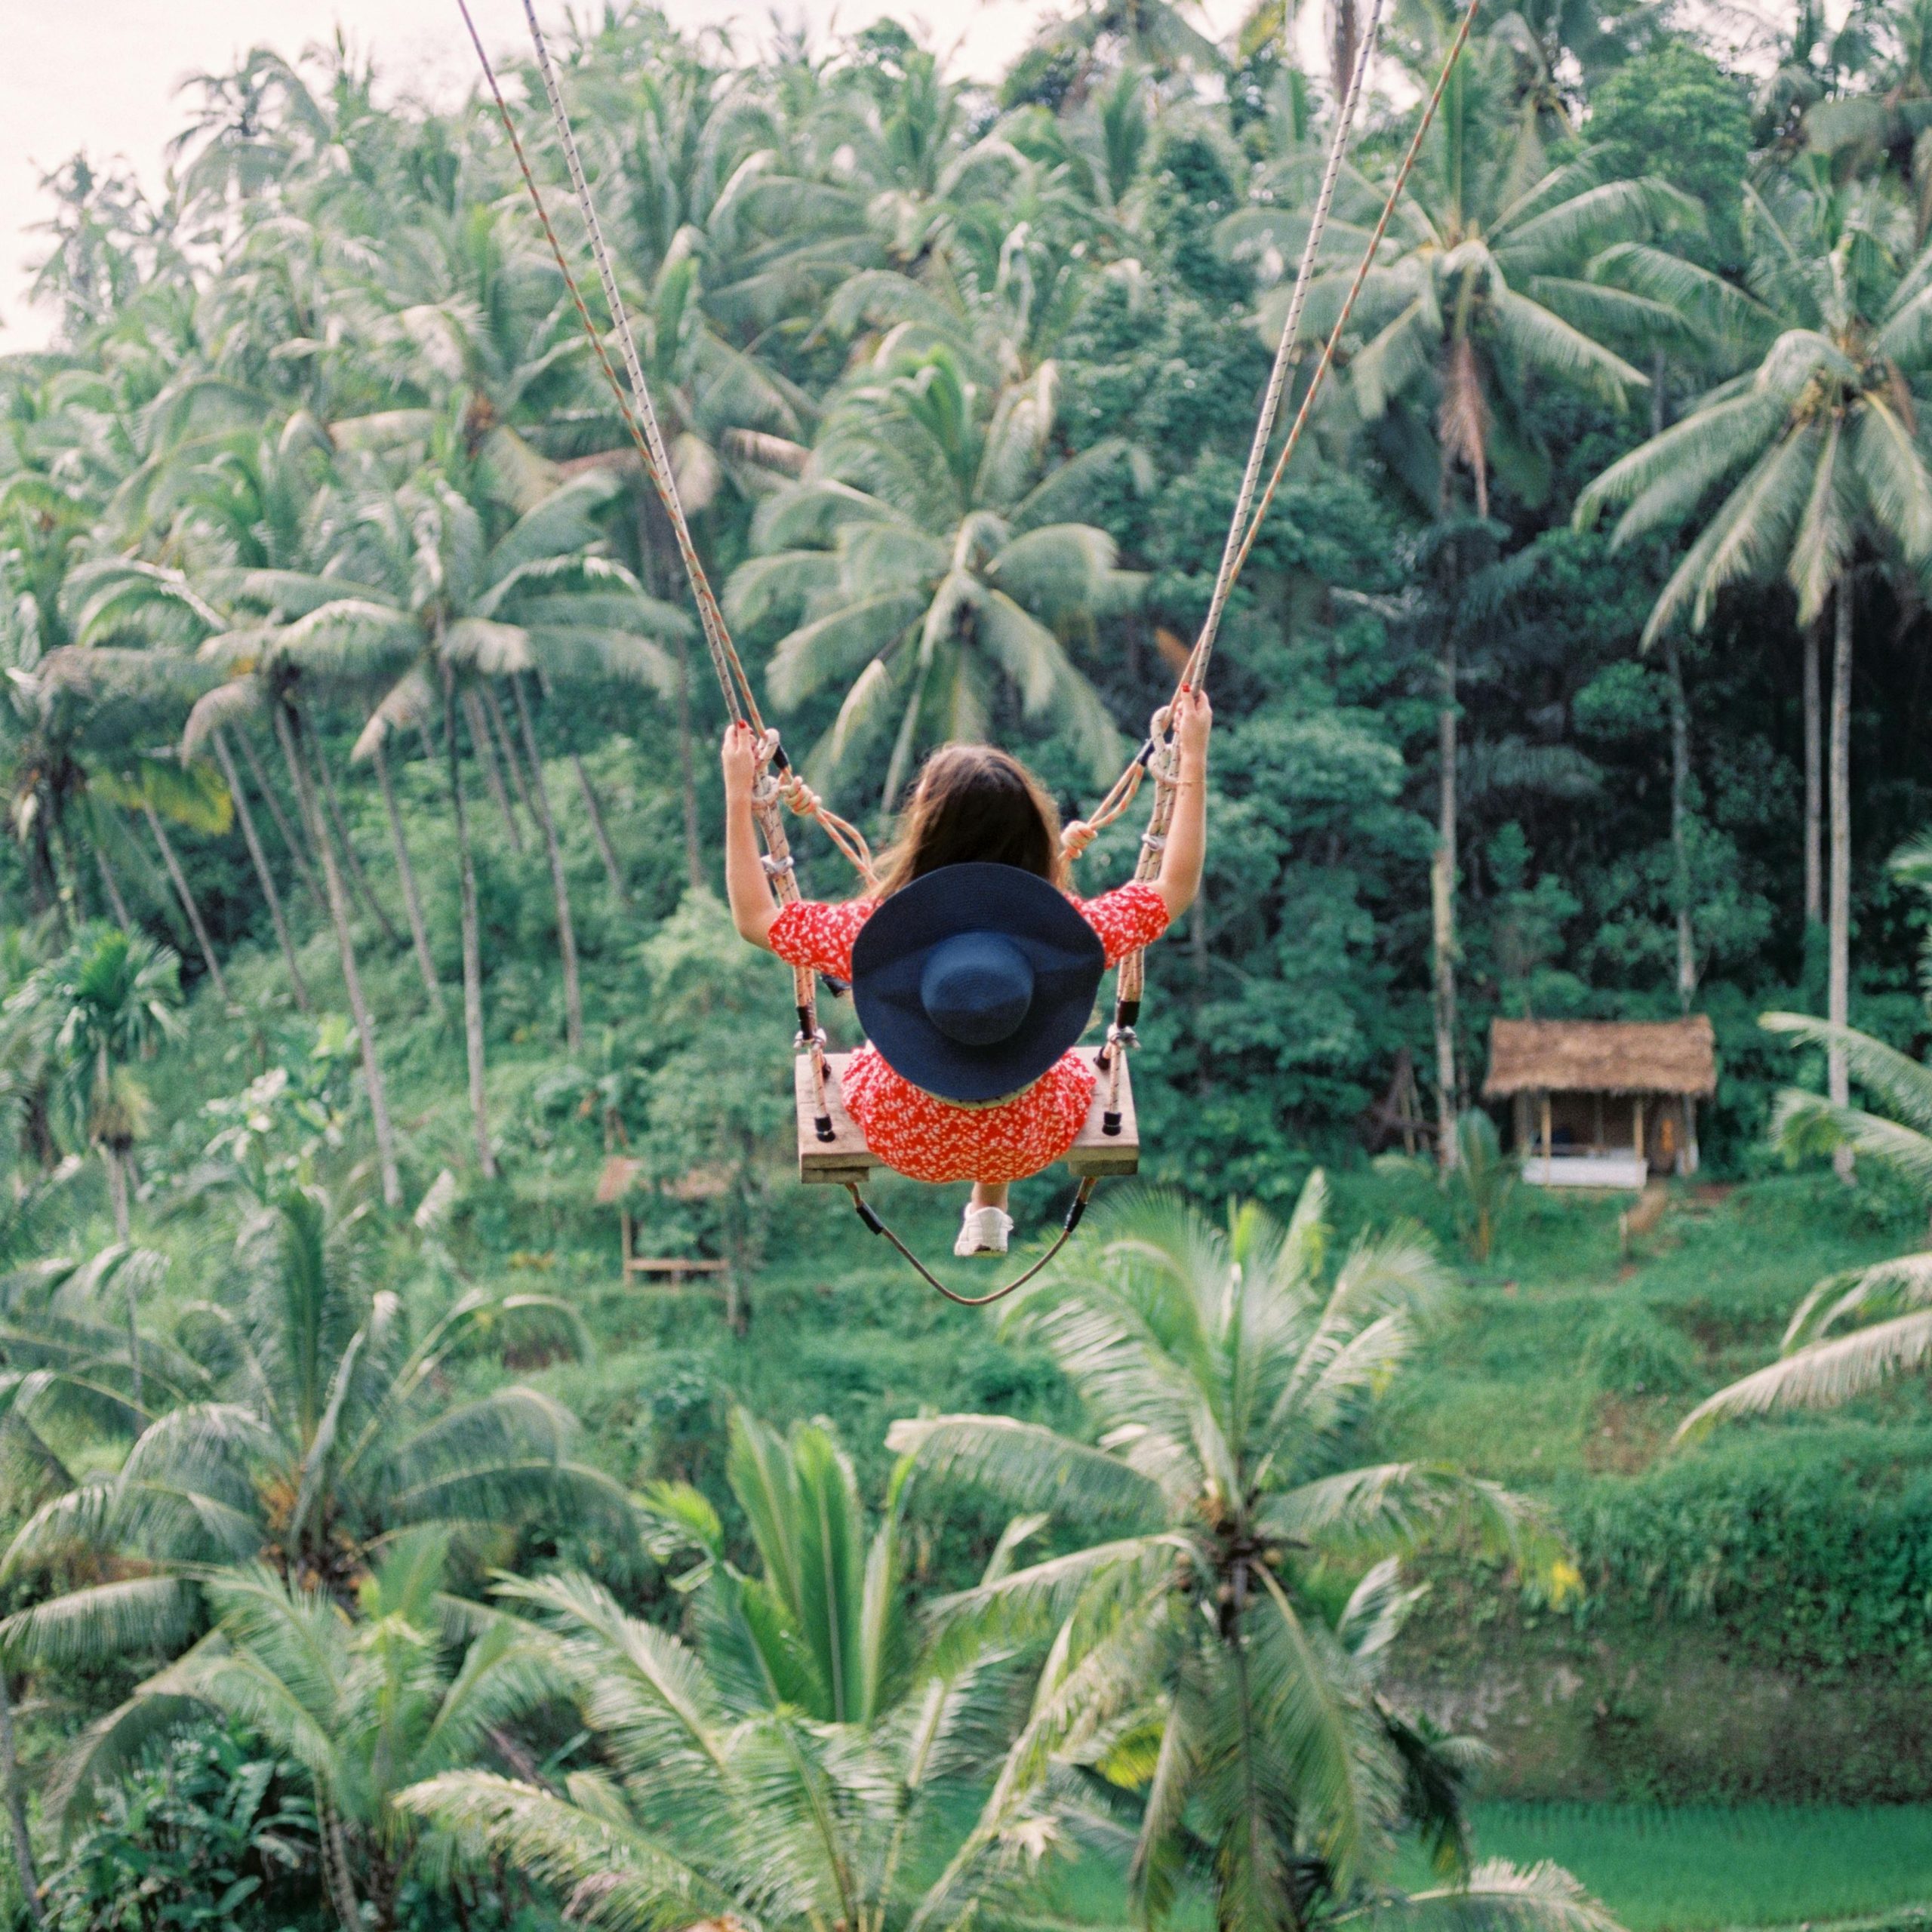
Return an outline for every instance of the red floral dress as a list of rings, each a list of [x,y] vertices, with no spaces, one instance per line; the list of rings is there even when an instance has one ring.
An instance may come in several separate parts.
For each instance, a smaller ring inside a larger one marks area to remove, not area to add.
[[[979,1106],[940,1100],[907,1081],[869,1044],[854,1054],[841,1084],[844,1106],[875,1155],[895,1171],[919,1181],[938,1184],[970,1180],[993,1185],[1024,1178],[1061,1159],[1078,1136],[1089,1111],[1094,1083],[1094,1072],[1075,1054],[1069,1051],[1034,1084],[1011,1099]],[[770,945],[786,963],[849,980],[854,941],[878,902],[860,900],[835,904],[801,900],[783,906],[770,930]],[[1093,900],[1072,902],[1102,940],[1108,967],[1160,937],[1169,921],[1164,903],[1152,885],[1133,881]]]

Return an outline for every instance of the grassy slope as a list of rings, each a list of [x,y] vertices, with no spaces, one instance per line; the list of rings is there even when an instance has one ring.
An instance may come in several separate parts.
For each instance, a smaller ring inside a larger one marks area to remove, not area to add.
[[[469,1275],[555,1290],[581,1307],[596,1343],[588,1361],[535,1371],[584,1416],[593,1456],[627,1480],[672,1470],[717,1486],[724,1406],[739,1400],[774,1420],[823,1414],[835,1422],[875,1484],[884,1477],[885,1425],[921,1406],[993,1409],[1073,1423],[1066,1392],[1048,1362],[998,1338],[995,1321],[941,1304],[856,1224],[842,1195],[797,1189],[775,1168],[771,1226],[746,1335],[730,1334],[712,1297],[620,1284],[614,1217],[591,1201],[600,1153],[588,1134],[540,1127],[533,1095],[555,1069],[555,994],[545,964],[541,878],[488,848],[485,890],[515,942],[492,953],[492,1097],[508,1171],[501,1186],[467,1187],[450,1244]],[[1619,1254],[1614,1204],[1518,1193],[1494,1266],[1468,1271],[1374,1428],[1378,1450],[1446,1457],[1536,1492],[1648,1463],[1696,1394],[1766,1358],[1792,1302],[1819,1274],[1904,1245],[1912,1232],[1885,1201],[1808,1178],[1779,1177],[1740,1187],[1684,1189],[1661,1229],[1631,1257]],[[1805,1755],[1846,1765],[1858,1792],[1857,1746],[1884,1748],[1900,1717],[1897,1685],[1746,1681],[1707,1629],[1506,1617],[1475,1627],[1450,1603],[1411,1640],[1407,1667],[1426,1695],[1502,1748],[1501,1789],[1577,1797],[1765,1789],[1749,1767]],[[469,1133],[457,1040],[426,1023],[407,957],[380,958],[372,946],[365,965],[380,1011],[412,1201],[445,1164],[466,1173]],[[235,1091],[259,1067],[284,1008],[275,963],[261,957],[237,968],[247,1027],[198,1026],[195,1041],[155,1069],[167,1136],[150,1164],[185,1172],[205,1134],[197,1109],[209,1094]],[[592,1059],[635,1004],[635,939],[650,924],[611,911],[581,826],[565,807],[587,961]],[[1640,1301],[1677,1326],[1694,1345],[1690,1385],[1669,1392],[1602,1392],[1583,1364],[1589,1334],[1608,1312]],[[1600,1831],[1644,1869],[1656,1832],[1634,1813],[1542,1814],[1503,1807],[1487,1814],[1485,1849],[1527,1856],[1542,1832]],[[1861,1848],[1849,1860],[1822,1852],[1807,1869],[1866,1876],[1876,1890],[1810,1892],[1790,1912],[1724,1906],[1734,1919],[1798,1918],[1909,1896],[1893,1853]],[[1426,1183],[1356,1171],[1337,1177],[1343,1229],[1408,1212],[1449,1235],[1440,1199]],[[171,1215],[154,1231],[179,1259],[170,1294],[205,1293],[227,1249],[227,1214],[211,1205]],[[958,1574],[995,1529],[992,1511],[955,1498],[933,1527],[927,1559],[936,1574]],[[945,1254],[957,1204],[887,1180],[879,1204],[928,1254]],[[619,837],[662,852],[670,822],[663,798],[624,795],[623,773],[603,772]],[[1657,1710],[1672,1707],[1707,1722],[1700,1749],[1667,1739],[1672,1777],[1657,1785]],[[74,1189],[75,1246],[106,1237],[103,1205],[91,1175]],[[304,958],[324,1002],[340,1003],[327,940],[312,935]],[[782,986],[774,986],[770,1064],[774,1082],[789,1081]],[[1058,1210],[1059,1183],[1027,1189],[1022,1227],[1044,1226]],[[1710,1866],[1749,1873],[1763,1861],[1707,1831]],[[1658,1918],[1635,1891],[1623,1904],[1634,1925],[1719,1921]],[[432,920],[451,938],[428,837]],[[669,892],[646,880],[646,908],[663,911]],[[1915,1391],[1889,1405],[1902,1419],[1923,1407]],[[1896,1812],[1886,1828],[1910,1835],[1913,1814]],[[666,1244],[689,1217],[672,1211],[663,1225]],[[414,1272],[408,1237],[397,1236],[397,1260]],[[438,945],[454,995],[454,945]],[[1631,1723],[1633,1682],[1650,1700]],[[635,1584],[648,1595],[659,1583],[641,1567]]]

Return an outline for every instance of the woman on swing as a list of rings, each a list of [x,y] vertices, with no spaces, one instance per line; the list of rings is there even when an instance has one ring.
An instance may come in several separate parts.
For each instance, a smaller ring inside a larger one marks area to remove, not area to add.
[[[748,725],[733,725],[723,743],[728,891],[737,932],[789,963],[848,980],[869,1043],[851,1057],[841,1085],[844,1104],[876,1158],[921,1183],[974,1183],[954,1252],[960,1257],[1004,1254],[1013,1224],[1006,1211],[1009,1185],[1063,1158],[1082,1130],[1093,1096],[1094,1072],[1070,1051],[1090,1022],[1102,972],[1153,940],[1192,905],[1198,890],[1204,848],[1206,764],[1212,711],[1204,693],[1183,689],[1173,710],[1177,791],[1158,875],[1083,902],[1069,896],[1058,813],[1035,777],[1008,753],[983,745],[948,745],[927,760],[904,814],[898,843],[882,859],[877,895],[841,903],[778,903],[763,867],[752,807],[758,741]]]

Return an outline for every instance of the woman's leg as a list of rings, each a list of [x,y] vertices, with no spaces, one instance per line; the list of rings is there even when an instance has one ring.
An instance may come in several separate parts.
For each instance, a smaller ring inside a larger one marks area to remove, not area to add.
[[[962,1217],[961,1231],[954,1248],[956,1256],[1005,1254],[1013,1224],[1007,1211],[1008,1184],[976,1182]]]

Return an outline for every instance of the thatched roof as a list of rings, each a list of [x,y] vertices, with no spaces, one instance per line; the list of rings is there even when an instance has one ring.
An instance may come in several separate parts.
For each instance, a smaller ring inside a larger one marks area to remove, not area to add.
[[[1530,1091],[1708,1097],[1715,1091],[1714,1038],[1709,1019],[1700,1014],[1676,1021],[1657,1023],[1496,1020],[1492,1023],[1485,1097],[1500,1098]]]
[[[599,1205],[615,1205],[647,1183],[644,1161],[626,1155],[612,1155],[607,1157],[599,1176],[594,1198]],[[716,1198],[730,1192],[730,1176],[718,1168],[700,1167],[662,1183],[660,1191],[669,1198],[687,1203]]]

